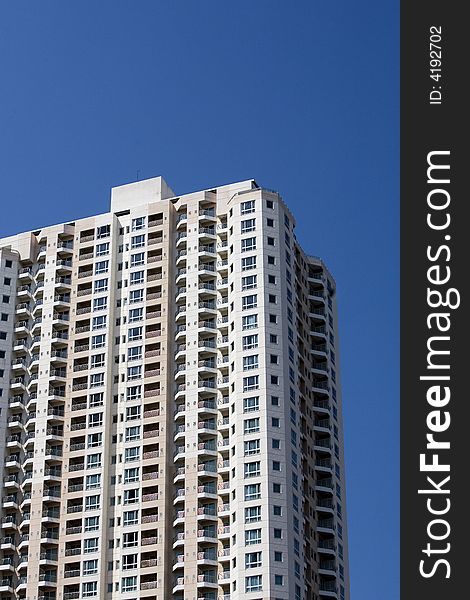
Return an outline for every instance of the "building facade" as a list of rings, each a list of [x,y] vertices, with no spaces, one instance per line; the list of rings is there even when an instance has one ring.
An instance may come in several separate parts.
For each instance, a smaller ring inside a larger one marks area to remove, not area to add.
[[[67,600],[78,598],[171,600],[349,600],[343,437],[335,282],[321,260],[305,254],[294,236],[294,219],[279,195],[251,180],[177,197],[160,177],[112,188],[111,212],[0,239],[0,461],[2,476],[0,551],[0,599]]]

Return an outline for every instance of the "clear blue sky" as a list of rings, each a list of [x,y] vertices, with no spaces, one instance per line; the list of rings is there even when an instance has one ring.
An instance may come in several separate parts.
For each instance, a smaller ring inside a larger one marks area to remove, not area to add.
[[[398,361],[399,71],[399,0],[358,0],[277,2],[262,0],[215,1],[115,0],[68,2],[44,0],[37,2],[3,2],[0,7],[0,129],[0,236],[108,210],[109,187],[141,178],[163,175],[178,194],[253,177],[264,186],[279,190],[298,218],[297,236],[311,254],[322,255],[334,273],[339,289],[346,438],[352,600],[396,600],[398,595]]]

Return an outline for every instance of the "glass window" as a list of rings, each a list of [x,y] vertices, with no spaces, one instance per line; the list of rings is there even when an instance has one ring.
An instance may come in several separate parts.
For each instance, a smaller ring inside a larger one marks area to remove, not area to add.
[[[141,428],[140,425],[136,425],[138,426],[127,427],[125,430],[125,440],[126,442],[138,440],[140,439],[140,432]]]
[[[257,294],[252,294],[254,295],[250,295],[242,297],[242,310],[246,310],[253,309],[257,307]]]
[[[256,375],[254,376],[244,377],[243,380],[243,392],[245,392],[259,389],[259,377],[260,376]]]
[[[244,476],[245,478],[254,477],[260,476],[260,464],[259,460],[254,462],[246,463],[244,466]]]
[[[98,538],[91,538],[89,539],[85,539],[84,542],[84,553],[89,553],[98,551]]]
[[[97,582],[87,582],[82,584],[82,596],[84,597],[88,597],[97,596]]]
[[[252,219],[242,220],[241,223],[241,232],[242,234],[251,232],[255,230],[256,228],[256,223],[255,225],[256,219],[254,218],[250,218]]]
[[[131,231],[136,231],[144,228],[145,226],[145,217],[143,216],[141,217],[133,218],[132,221]]]
[[[93,355],[91,357],[91,368],[103,367],[105,363],[105,356],[104,352],[99,354]]]
[[[97,558],[92,560],[87,560],[83,562],[83,575],[89,575],[94,574],[98,572],[98,562]]]
[[[109,279],[105,278],[104,279],[100,279],[95,281],[94,286],[94,292],[97,293],[102,293],[107,291],[108,289],[108,280]]]
[[[134,510],[130,511],[125,511],[123,517],[123,524],[124,526],[137,525],[138,523],[139,515],[139,511],[137,510]]]
[[[254,269],[256,269],[256,256],[246,256],[248,257],[243,257],[241,260],[241,270],[244,271]]]
[[[100,487],[101,483],[101,474],[95,474],[91,475],[87,475],[86,477],[85,484],[85,489],[87,490],[94,489]]]
[[[244,441],[244,455],[247,456],[260,453],[260,442],[259,438],[254,440]]]
[[[241,202],[240,207],[240,214],[242,215],[251,213],[255,211],[255,200],[248,200],[250,201]]]
[[[89,496],[85,497],[85,511],[92,510],[99,510],[100,508],[100,495],[92,495],[94,496]]]
[[[242,319],[242,329],[245,330],[256,328],[257,328],[258,325],[257,314],[253,314],[251,315],[243,316]]]
[[[258,347],[258,334],[251,334],[253,335],[243,336],[242,339],[242,349],[245,350],[253,349]]]
[[[104,373],[97,373],[95,374],[91,374],[90,377],[90,381],[89,383],[90,387],[96,387],[104,385]]]
[[[141,374],[142,366],[140,365],[136,366],[132,366],[127,369],[128,380],[139,379],[142,377],[142,372]]]
[[[256,237],[249,237],[251,238],[242,239],[241,242],[241,252],[245,252],[252,251],[256,250]]]
[[[127,462],[137,461],[140,460],[140,447],[136,447],[126,448],[125,450],[124,457],[124,461]]]
[[[141,340],[142,338],[142,334],[143,330],[142,326],[138,326],[140,327],[134,327],[129,329],[128,332],[128,341],[132,341]]]
[[[96,298],[93,299],[93,311],[106,310],[107,308],[107,298],[105,295],[104,297],[100,297]]]
[[[245,531],[245,545],[250,545],[257,544],[261,543],[261,529],[255,529],[251,530]]]
[[[259,410],[259,398],[260,397],[256,396],[254,397],[250,397],[244,398],[243,402],[244,410],[245,413]]]
[[[98,257],[108,255],[110,246],[109,242],[104,242],[106,243],[101,243],[96,246],[96,256]]]
[[[245,554],[245,568],[254,568],[261,567],[262,565],[262,553],[260,552],[253,552]],[[260,508],[258,507],[252,507],[255,508]],[[248,510],[252,510],[250,509],[245,509]]]
[[[258,368],[259,364],[258,359],[258,355],[251,355],[243,357],[243,370],[245,371],[254,369]]]
[[[88,469],[96,468],[100,468],[101,466],[101,453],[96,453],[98,454],[91,454],[87,456],[86,467]]]
[[[136,272],[131,272],[130,277],[130,285],[142,284],[144,281],[144,271],[134,271]]]
[[[124,493],[124,505],[135,503],[139,503],[139,489],[132,489],[130,490],[125,490]]]
[[[137,347],[132,347],[128,348],[128,360],[131,361],[136,360],[140,360],[142,357],[142,346],[135,346]]]
[[[101,335],[92,336],[92,339],[91,348],[94,349],[100,348],[105,346],[106,342],[106,334],[99,334]]]
[[[250,507],[246,507],[245,510],[245,523],[248,523],[257,522],[261,520],[261,506],[254,506]]]
[[[141,307],[139,308],[134,308],[129,310],[129,323],[130,323],[143,320],[143,308]]]
[[[121,591],[123,592],[127,592],[136,591],[137,589],[137,576],[133,576],[131,577],[123,577],[121,583]]]
[[[109,264],[109,260],[103,260],[105,261],[100,261],[95,264],[95,274],[100,274],[108,272]]]
[[[255,417],[257,418],[246,419],[244,422],[244,433],[247,434],[254,433],[258,433],[260,429],[260,421],[259,417]]]
[[[90,517],[86,517],[84,520],[84,528],[85,532],[87,532],[99,530],[99,516],[94,516]]]
[[[145,254],[144,252],[140,252],[131,255],[130,266],[133,267],[139,266],[144,264],[145,260]]]
[[[131,483],[139,481],[139,471],[140,471],[139,467],[135,467],[133,468],[125,469],[124,472],[124,483]]]
[[[137,248],[142,247],[145,245],[145,234],[140,234],[142,235],[132,236],[131,241],[131,248],[133,249]]]
[[[143,289],[140,289],[136,290],[131,290],[130,292],[129,301],[131,304],[134,303],[141,302],[143,301],[144,291]]]
[[[97,237],[98,239],[105,238],[110,236],[110,225],[108,224],[109,225],[105,225],[97,227]]]
[[[256,275],[245,276],[247,277],[242,277],[242,291],[253,289],[257,287],[257,275],[255,274]]]
[[[127,394],[126,399],[129,400],[133,400],[140,399],[142,396],[141,389],[141,385],[136,385],[138,386],[132,386],[127,389]]]
[[[256,500],[261,498],[261,485],[260,483],[257,483],[253,484],[245,485],[244,490],[244,497],[245,501]]]

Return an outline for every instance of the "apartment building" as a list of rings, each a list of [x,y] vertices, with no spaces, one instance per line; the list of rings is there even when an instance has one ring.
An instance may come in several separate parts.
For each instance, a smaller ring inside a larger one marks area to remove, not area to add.
[[[2,479],[0,551],[0,600],[69,600],[78,598],[172,600],[349,600],[342,415],[335,282],[321,259],[307,255],[296,240],[294,218],[278,194],[250,180],[177,197],[161,177],[112,188],[110,212],[0,239],[0,460]]]

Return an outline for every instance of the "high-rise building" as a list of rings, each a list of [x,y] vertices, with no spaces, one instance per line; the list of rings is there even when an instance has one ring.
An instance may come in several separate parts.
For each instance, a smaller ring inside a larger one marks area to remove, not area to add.
[[[67,600],[78,598],[172,600],[349,600],[343,438],[335,283],[321,259],[306,255],[294,236],[294,219],[279,195],[250,180],[177,197],[160,177],[113,188],[110,212],[0,239],[0,463],[2,474],[0,564],[0,599]],[[311,223],[312,247],[317,224]]]

